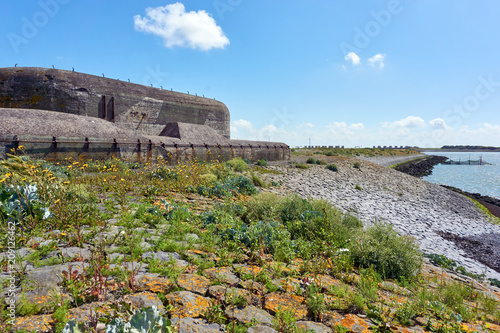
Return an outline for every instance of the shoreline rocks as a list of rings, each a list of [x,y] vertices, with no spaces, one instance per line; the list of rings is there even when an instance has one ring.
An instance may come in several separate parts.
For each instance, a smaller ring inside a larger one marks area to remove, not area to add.
[[[395,170],[402,172],[406,174],[420,178],[432,174],[432,169],[433,171],[434,166],[447,160],[447,157],[441,156],[430,155],[416,160],[412,160],[399,164],[394,167]]]

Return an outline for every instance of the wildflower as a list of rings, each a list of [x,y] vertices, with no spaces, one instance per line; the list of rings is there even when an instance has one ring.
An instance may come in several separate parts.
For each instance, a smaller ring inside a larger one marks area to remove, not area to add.
[[[65,182],[62,183],[64,184],[70,184],[70,182],[69,181],[65,181]]]
[[[64,232],[60,232],[62,233],[59,235],[64,236],[66,236],[68,234]]]
[[[125,181],[125,179],[123,178],[121,178],[121,181]]]
[[[7,178],[4,178],[0,180],[0,183],[4,182]]]
[[[18,147],[19,150],[23,150],[26,148],[22,145],[21,145],[19,146]]]
[[[56,204],[61,201],[60,200],[60,199],[58,199],[53,203]]]

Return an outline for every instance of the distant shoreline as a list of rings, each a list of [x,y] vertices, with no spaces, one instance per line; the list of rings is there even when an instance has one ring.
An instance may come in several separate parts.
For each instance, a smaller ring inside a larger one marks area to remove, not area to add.
[[[431,148],[414,148],[414,150],[424,153],[427,152],[438,152],[436,153],[443,152],[500,152],[500,149],[449,149]]]

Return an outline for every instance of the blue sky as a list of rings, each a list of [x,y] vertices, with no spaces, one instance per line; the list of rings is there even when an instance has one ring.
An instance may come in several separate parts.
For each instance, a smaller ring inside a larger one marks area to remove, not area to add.
[[[292,146],[317,145],[371,146],[376,145],[414,145],[424,147],[437,147],[447,144],[500,145],[500,3],[496,0],[398,0],[186,0],[182,1],[56,0],[5,0],[0,25],[0,67],[25,66],[54,67],[120,79],[215,98],[225,103],[231,112],[232,138],[282,141]]]

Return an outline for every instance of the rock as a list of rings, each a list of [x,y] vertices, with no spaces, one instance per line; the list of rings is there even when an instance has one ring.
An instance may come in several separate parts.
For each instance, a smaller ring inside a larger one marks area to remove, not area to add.
[[[305,298],[299,296],[281,293],[277,292],[274,292],[267,295],[267,300],[266,300],[264,308],[274,314],[276,314],[279,310],[284,311],[289,310],[293,312],[295,317],[300,320],[306,317],[308,312],[307,306],[305,304]]]
[[[247,333],[279,333],[276,330],[268,326],[260,325],[256,325],[258,326],[250,327],[247,331]]]
[[[100,317],[107,316],[111,316],[115,315],[115,311],[108,303],[100,302],[95,302],[91,303],[87,303],[80,306],[80,307],[69,309],[68,314],[68,320],[73,320],[78,323],[85,323],[89,321],[91,317],[96,315]]]
[[[158,297],[155,293],[147,292],[143,292],[125,296],[124,299],[126,301],[130,301],[134,307],[139,309],[145,307],[157,306],[160,313],[164,313],[164,306],[162,301]]]
[[[200,296],[188,291],[179,291],[166,295],[166,299],[168,300],[169,304],[173,306],[171,313],[172,318],[176,318],[178,317],[182,318],[189,317],[194,318],[201,317],[207,310],[211,304],[210,299]]]
[[[66,248],[61,248],[55,251],[50,252],[47,256],[42,259],[54,258],[53,257],[61,256],[61,254],[64,259],[76,258],[81,261],[82,260],[87,260],[91,258],[91,254],[90,250],[84,248],[76,247],[70,247]]]
[[[250,292],[244,289],[227,287],[228,286],[217,285],[213,286],[210,286],[208,290],[208,295],[213,298],[220,299],[226,303],[230,303],[234,301],[238,297],[243,297],[248,302],[250,302],[251,296]]]
[[[298,328],[308,332],[327,333],[333,333],[332,329],[324,325],[325,324],[309,321],[299,321],[295,323]]]
[[[356,333],[371,333],[371,330],[369,330],[370,324],[364,320],[357,316],[352,314],[348,314],[341,320],[340,324],[345,327],[349,328],[350,331]]]
[[[240,279],[232,272],[231,268],[227,267],[222,267],[218,268],[212,268],[206,269],[203,271],[203,275],[204,274],[212,279],[214,279],[226,284],[235,285],[239,283]]]
[[[252,320],[256,320],[260,324],[271,325],[273,317],[267,312],[261,309],[254,306],[248,306],[242,309],[237,307],[229,307],[225,312],[228,317],[235,319],[244,324],[250,323]]]
[[[211,284],[210,280],[202,276],[194,274],[180,274],[177,280],[177,285],[182,288],[187,290],[201,295],[205,295],[208,289]]]
[[[234,264],[233,266],[236,271],[241,278],[243,274],[245,275],[252,276],[252,279],[256,279],[255,278],[262,270],[262,268],[258,266],[250,265],[238,264]]]
[[[54,324],[54,320],[51,315],[34,315],[36,316],[22,317],[17,317],[13,326],[12,329],[14,332],[21,331],[47,333],[53,331],[52,326]]]
[[[181,318],[180,320],[177,318],[173,318],[171,321],[174,326],[178,328],[178,333],[208,333],[225,332],[219,324],[211,323],[207,321],[202,319],[188,318]]]
[[[197,234],[191,233],[189,233],[185,235],[184,238],[187,241],[193,241],[193,242],[197,240],[199,240],[199,236]]]
[[[158,274],[146,273],[136,278],[136,286],[139,291],[150,291],[156,293],[161,293],[165,294],[175,288],[175,284],[170,281],[170,279],[163,278],[158,276]]]
[[[187,261],[181,260],[181,256],[177,253],[173,252],[164,252],[161,251],[157,252],[146,252],[142,255],[142,259],[145,260],[153,258],[158,260],[162,262],[168,262],[172,261],[174,262],[176,267],[179,268],[183,268],[188,266],[189,264]]]
[[[88,264],[83,264],[80,262],[73,262],[71,263],[66,263],[58,265],[46,266],[40,267],[28,272],[26,275],[26,279],[31,282],[29,287],[36,288],[42,288],[47,290],[51,290],[57,287],[59,283],[63,281],[63,276],[62,272],[71,272],[78,275],[83,273],[83,267],[88,267]]]

